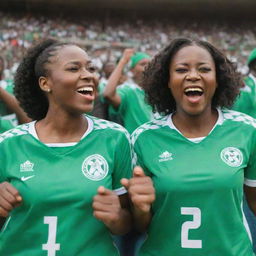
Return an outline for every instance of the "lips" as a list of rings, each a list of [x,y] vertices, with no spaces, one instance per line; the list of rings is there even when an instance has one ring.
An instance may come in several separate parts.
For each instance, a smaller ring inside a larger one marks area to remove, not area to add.
[[[92,86],[84,86],[79,88],[78,87],[77,91],[82,97],[90,101],[93,101],[95,98],[95,88]]]
[[[204,92],[203,88],[202,88],[198,86],[189,86],[184,89],[184,93],[190,103],[194,104],[199,102],[201,98],[204,93]]]

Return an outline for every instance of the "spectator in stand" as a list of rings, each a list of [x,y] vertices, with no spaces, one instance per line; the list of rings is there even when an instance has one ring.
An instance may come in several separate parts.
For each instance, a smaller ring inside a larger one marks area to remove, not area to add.
[[[103,94],[105,98],[119,114],[125,128],[131,133],[140,125],[152,119],[153,115],[151,108],[145,101],[145,95],[142,87],[141,86],[142,77],[144,69],[150,60],[150,56],[145,53],[139,52],[135,53],[133,49],[126,49],[123,54],[115,69],[111,75],[106,86]],[[124,83],[117,88],[120,79],[125,68],[128,63],[130,64],[130,70],[132,74],[132,78]]]
[[[12,128],[18,124],[29,122],[31,119],[27,117],[27,116],[20,106],[16,98],[14,97],[13,92],[13,85],[12,81],[8,81],[4,80],[4,61],[3,57],[0,56],[0,120],[1,118],[0,127],[0,132],[3,132]]]
[[[240,88],[240,94],[235,103],[232,109],[249,115],[253,117],[254,118],[256,118],[256,47],[250,54],[248,58],[247,63],[249,70],[247,75],[244,80],[244,86]]]

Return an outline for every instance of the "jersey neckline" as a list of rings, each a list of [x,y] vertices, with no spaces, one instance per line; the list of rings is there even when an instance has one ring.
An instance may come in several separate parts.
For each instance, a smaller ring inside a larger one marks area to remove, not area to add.
[[[220,108],[217,108],[218,116],[218,118],[215,124],[211,130],[208,134],[208,135],[203,137],[189,138],[185,137],[178,129],[174,124],[172,120],[173,113],[170,114],[166,121],[167,121],[167,125],[172,129],[175,130],[184,137],[184,138],[193,143],[199,143],[208,137],[213,131],[216,127],[218,125],[222,125],[224,121],[223,113],[222,112]]]
[[[93,121],[87,116],[85,116],[87,120],[88,124],[88,128],[87,129],[83,135],[80,139],[80,140],[76,142],[58,143],[44,143],[41,141],[40,140],[37,134],[37,132],[35,126],[35,125],[37,121],[33,121],[28,124],[29,126],[28,132],[36,139],[42,143],[43,144],[49,147],[68,147],[77,145],[79,142],[80,141],[84,138],[90,133],[92,132],[93,128]]]

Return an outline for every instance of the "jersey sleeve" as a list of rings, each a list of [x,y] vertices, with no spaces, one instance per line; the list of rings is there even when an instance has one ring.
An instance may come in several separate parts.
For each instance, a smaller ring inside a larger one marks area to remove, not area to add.
[[[144,163],[146,162],[143,160],[143,156],[142,152],[143,142],[137,139],[136,141],[137,134],[135,134],[139,131],[138,129],[132,134],[131,138],[132,144],[132,161],[133,169],[136,165],[137,166],[143,167],[142,168],[144,172],[147,176],[151,176],[151,173]],[[146,147],[146,144],[144,144],[144,147]],[[144,149],[145,151],[145,148]]]
[[[256,187],[256,130],[255,128],[253,139],[252,137],[251,143],[252,147],[249,158],[248,164],[245,170],[245,174],[244,175],[245,177],[244,184],[251,187]]]
[[[4,181],[5,181],[4,165],[4,161],[3,150],[1,143],[0,145],[0,183]]]
[[[125,188],[121,186],[120,180],[123,178],[131,178],[132,174],[132,163],[131,146],[128,132],[120,132],[120,136],[117,139],[116,149],[115,156],[115,165],[113,173],[112,180],[113,190],[119,195],[126,193],[126,192]]]
[[[117,93],[120,97],[121,98],[121,102],[118,108],[118,112],[123,112],[127,107],[127,103],[129,99],[129,92],[130,90],[129,85],[122,85],[121,87],[117,89]]]

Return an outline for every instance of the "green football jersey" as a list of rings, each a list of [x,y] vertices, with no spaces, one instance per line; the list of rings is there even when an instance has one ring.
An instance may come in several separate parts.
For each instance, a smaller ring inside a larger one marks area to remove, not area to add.
[[[256,187],[256,120],[244,114],[229,110],[219,111],[219,120],[209,135],[203,138],[193,139],[187,139],[176,129],[172,122],[171,115],[161,119],[149,122],[139,127],[132,135],[131,140],[134,147],[134,162],[141,166],[153,180],[156,192],[156,199],[152,207],[153,215],[146,239],[138,255],[143,256],[254,256],[249,230],[242,211],[243,184]]]
[[[5,133],[0,136],[0,182],[8,181],[18,190],[23,198],[22,204],[11,212],[0,234],[0,255],[11,256],[97,256],[103,255],[110,256],[118,255],[117,250],[113,244],[110,232],[103,223],[94,217],[92,206],[93,196],[97,194],[98,187],[102,185],[120,195],[126,192],[119,182],[122,177],[131,177],[131,149],[128,132],[121,126],[108,121],[87,116],[89,127],[82,139],[78,143],[50,144],[43,144],[38,140],[35,129],[34,122],[22,125]]]
[[[7,120],[5,120],[0,117],[0,133],[2,133],[8,130],[13,128],[14,127],[11,121]]]
[[[18,125],[18,121],[16,116],[15,113],[11,113],[11,111],[9,110],[4,102],[0,100],[0,114],[1,118],[8,121],[12,123],[13,126],[17,126]],[[13,81],[11,80],[1,80],[0,83],[0,87],[1,87],[8,92],[8,93],[13,94]]]
[[[245,83],[245,87],[241,89],[240,94],[236,100],[232,108],[232,109],[249,115],[253,117],[254,118],[256,118],[256,80],[254,76],[252,75],[250,75],[244,79]]]
[[[118,113],[123,121],[123,124],[126,129],[131,133],[138,127],[144,123],[149,121],[152,119],[153,115],[151,107],[145,102],[145,93],[138,85],[130,83],[132,84],[126,84],[122,85],[118,88],[117,89],[117,93],[120,95],[121,99],[121,103],[118,108]]]

